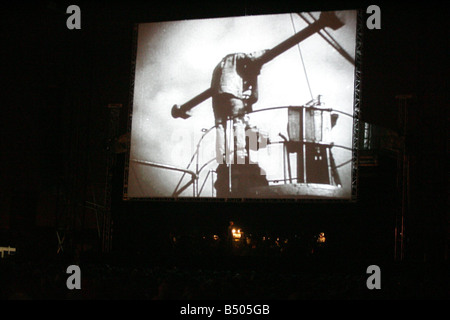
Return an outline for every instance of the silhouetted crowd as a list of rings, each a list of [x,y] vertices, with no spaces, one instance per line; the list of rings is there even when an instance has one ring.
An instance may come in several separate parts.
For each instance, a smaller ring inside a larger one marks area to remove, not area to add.
[[[264,267],[265,259],[260,260],[252,267],[242,266],[250,261],[243,257],[229,257],[229,264],[224,263],[221,268],[213,265],[189,263],[177,265],[158,265],[156,261],[142,262],[136,265],[130,262],[127,266],[123,261],[118,263],[92,262],[81,263],[81,290],[69,290],[65,284],[69,276],[66,271],[69,262],[55,261],[47,263],[23,262],[17,261],[13,258],[1,259],[0,264],[0,300],[51,300],[55,299],[74,300],[132,299],[145,300],[253,300],[342,299],[374,299],[435,298],[448,298],[448,288],[444,279],[439,278],[446,271],[438,270],[427,270],[426,266],[391,269],[387,272],[383,269],[381,290],[369,290],[366,285],[367,275],[361,267],[358,272],[335,269],[314,263],[307,266],[298,266],[296,270],[287,271],[276,267],[278,263],[274,264],[270,261]],[[200,257],[191,257],[195,260]]]

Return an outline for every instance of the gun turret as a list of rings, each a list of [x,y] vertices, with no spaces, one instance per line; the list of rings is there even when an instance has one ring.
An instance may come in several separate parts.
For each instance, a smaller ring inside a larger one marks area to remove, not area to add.
[[[322,29],[326,27],[336,30],[343,26],[344,22],[337,16],[335,12],[322,12],[318,20],[303,29],[271,49],[266,51],[258,60],[257,62],[261,67],[278,56],[297,44],[301,42]],[[211,97],[213,92],[212,88],[209,88],[204,91],[190,100],[181,105],[175,104],[172,108],[171,113],[174,118],[181,118],[186,119],[191,116],[189,111],[202,102]]]

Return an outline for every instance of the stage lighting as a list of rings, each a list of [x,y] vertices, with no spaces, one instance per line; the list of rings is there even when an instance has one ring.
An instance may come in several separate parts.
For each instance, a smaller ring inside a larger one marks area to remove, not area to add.
[[[320,243],[325,243],[326,240],[325,235],[323,232],[321,232],[318,237],[317,242]]]
[[[232,229],[232,233],[233,239],[238,240],[240,240],[242,238],[243,234],[243,232],[241,232],[241,229]]]

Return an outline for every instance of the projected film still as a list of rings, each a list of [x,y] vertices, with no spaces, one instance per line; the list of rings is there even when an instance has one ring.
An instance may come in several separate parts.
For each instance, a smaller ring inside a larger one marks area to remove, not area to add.
[[[137,24],[135,67],[133,76],[129,155],[124,197],[129,199],[162,198],[322,199],[351,199],[353,167],[352,154],[355,106],[355,61],[357,21],[357,10],[264,15],[146,23]]]

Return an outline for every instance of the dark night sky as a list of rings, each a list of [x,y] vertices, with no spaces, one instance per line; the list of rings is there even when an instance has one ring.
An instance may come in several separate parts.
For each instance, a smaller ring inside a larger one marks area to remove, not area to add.
[[[2,107],[0,172],[2,203],[8,198],[20,203],[37,201],[41,193],[54,187],[59,177],[68,171],[76,174],[77,159],[86,160],[82,154],[104,146],[102,135],[105,131],[104,108],[108,103],[122,103],[125,107],[121,112],[120,133],[126,133],[132,51],[132,23],[143,22],[251,14],[276,13],[314,10],[365,7],[372,3],[344,1],[312,1],[301,5],[296,2],[272,1],[227,1],[226,8],[218,2],[201,1],[192,3],[179,1],[173,4],[130,1],[81,1],[77,3],[82,9],[82,30],[68,31],[65,26],[66,17],[65,9],[70,3],[55,1],[32,1],[18,4],[2,4],[1,22]],[[448,35],[443,2],[389,2],[378,2],[382,10],[381,30],[364,30],[362,78],[362,120],[388,128],[397,129],[397,111],[395,95],[411,93],[418,98],[412,110],[411,147],[416,157],[414,187],[417,193],[416,206],[424,212],[438,212],[438,205],[445,203],[446,194],[445,165],[447,136],[446,127],[448,100],[444,98],[448,73],[443,64],[448,52]],[[207,205],[145,204],[143,210],[154,210],[156,217],[170,209],[176,217],[183,210],[190,210],[194,216],[207,211]],[[429,215],[430,221],[440,223],[449,220],[441,212]],[[247,205],[229,204],[226,208],[237,211],[253,210]],[[292,207],[268,205],[269,211],[291,211]],[[81,153],[72,154],[75,143],[87,144]],[[74,130],[82,130],[81,142],[72,140]],[[120,198],[121,182],[118,178],[115,195]],[[292,212],[281,219],[288,226],[292,217]],[[269,214],[261,224],[270,224],[274,216]],[[140,206],[134,204],[130,214]],[[322,204],[317,210],[327,211]]]

